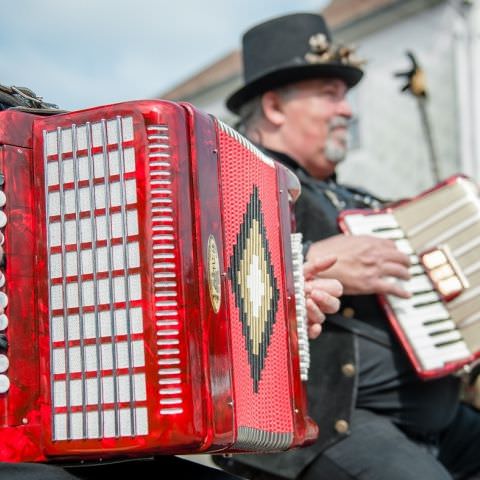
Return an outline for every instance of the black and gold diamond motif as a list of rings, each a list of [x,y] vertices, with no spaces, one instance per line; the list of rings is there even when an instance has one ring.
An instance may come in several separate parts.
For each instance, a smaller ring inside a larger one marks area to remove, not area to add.
[[[242,331],[245,338],[251,375],[255,392],[257,392],[263,369],[278,308],[279,292],[274,274],[264,222],[261,202],[259,198],[258,187],[254,187],[236,239],[233,254],[230,260],[229,275],[242,325]]]

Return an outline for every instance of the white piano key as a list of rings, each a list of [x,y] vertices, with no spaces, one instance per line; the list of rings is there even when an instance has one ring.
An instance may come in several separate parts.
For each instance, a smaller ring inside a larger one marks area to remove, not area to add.
[[[421,307],[415,307],[418,315],[424,316],[425,322],[432,320],[451,319],[450,314],[443,303],[440,300],[438,303],[434,303],[430,305],[425,305]]]
[[[414,336],[416,332],[423,332],[429,335],[439,332],[446,331],[450,331],[457,330],[455,323],[451,320],[447,320],[425,325],[424,320],[417,320],[412,320],[403,321],[401,325],[404,330],[408,331],[410,335]]]
[[[444,346],[440,344],[443,344],[449,342],[455,342],[459,340],[463,340],[463,337],[461,333],[457,330],[453,330],[448,332],[442,333],[438,333],[434,335],[430,335],[430,336],[433,340],[434,344],[437,346]]]
[[[416,349],[412,344],[412,347],[417,356],[421,361],[422,363],[427,362],[435,361],[437,363],[439,361],[442,367],[445,361],[439,353],[437,348],[432,345],[426,345],[421,348]]]
[[[444,362],[440,358],[433,356],[425,358],[422,357],[417,355],[417,357],[422,367],[425,371],[435,370],[436,369],[441,368],[444,366]]]
[[[429,344],[433,346],[434,341],[431,341],[431,336],[424,330],[419,326],[411,328],[404,330],[412,345],[425,345]]]
[[[451,320],[447,320],[445,321],[435,322],[435,323],[424,325],[425,331],[426,331],[431,334],[433,334],[437,332],[458,330],[456,324]]]
[[[378,228],[399,228],[398,223],[393,214],[389,213],[382,213],[376,214],[368,215],[369,221],[373,224]]]
[[[405,300],[404,304],[399,306],[396,310],[396,313],[399,323],[408,325],[411,322],[417,322],[423,324],[430,321],[445,320],[451,319],[449,312],[441,302],[416,308],[407,300]]]
[[[366,219],[367,215],[357,214],[352,215],[345,216],[345,223],[351,233],[356,234],[363,233],[370,230],[368,221]]]
[[[407,239],[400,239],[395,242],[397,248],[403,253],[410,255],[414,253],[414,251],[410,243]],[[411,263],[418,263],[418,256],[416,261],[414,262],[411,258]]]
[[[377,214],[365,215],[360,214],[350,215],[344,218],[346,223],[351,232],[355,234],[364,233],[371,232],[375,229],[382,228],[399,228],[398,223],[392,214],[384,213]]]
[[[440,344],[448,342],[456,342],[464,339],[458,330],[451,331],[441,334],[431,335],[426,332],[422,332],[417,330],[417,331],[410,332],[409,339],[411,340],[412,344],[416,350],[421,350],[425,346],[430,346],[438,348],[443,348]]]
[[[428,276],[426,275],[419,276],[413,277],[406,281],[401,281],[401,286],[407,291],[411,293],[424,292],[429,291],[433,291],[433,286]]]
[[[372,230],[372,234],[377,237],[382,238],[388,239],[400,241],[398,240],[400,239],[404,240],[405,235],[401,229],[387,229],[389,230],[376,231]]]
[[[436,302],[441,303],[439,295],[435,290],[430,292],[412,296],[408,299],[404,299],[400,297],[396,297],[392,295],[388,296],[389,301],[394,308],[394,309],[398,307],[408,308],[408,307],[417,309],[418,308],[422,308],[421,305],[424,304],[434,303]]]
[[[446,363],[457,360],[461,360],[469,357],[471,354],[466,344],[462,341],[453,344],[440,347],[434,347],[435,352],[431,355],[437,356]],[[424,356],[427,358],[430,354]]]
[[[411,276],[423,274],[425,273],[425,271],[422,265],[418,264],[417,265],[413,265],[409,268],[409,272]]]
[[[412,304],[415,306],[437,302],[441,302],[439,294],[435,291],[430,291],[430,292],[419,294],[412,297],[411,296]]]
[[[409,257],[411,265],[421,265],[420,262],[420,260],[418,256],[414,254],[410,254]]]

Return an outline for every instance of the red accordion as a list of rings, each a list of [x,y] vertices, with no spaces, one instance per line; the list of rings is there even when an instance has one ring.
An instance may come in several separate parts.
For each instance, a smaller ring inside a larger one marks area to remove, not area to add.
[[[12,110],[0,113],[0,163],[5,261],[1,299],[6,308],[0,322],[3,350],[0,356],[0,461],[48,461],[205,452],[278,451],[314,441],[318,428],[307,415],[304,382],[308,351],[301,301],[301,254],[291,244],[291,204],[299,193],[299,182],[286,169],[272,162],[241,136],[212,117],[195,110],[191,105],[159,101],[138,101],[44,117]]]

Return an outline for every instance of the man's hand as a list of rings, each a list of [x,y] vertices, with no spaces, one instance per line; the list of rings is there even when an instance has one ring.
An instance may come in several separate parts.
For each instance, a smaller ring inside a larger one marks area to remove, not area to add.
[[[410,294],[402,288],[396,280],[408,280],[410,276],[408,268],[410,264],[408,256],[398,250],[392,240],[383,239],[367,235],[352,236],[342,235],[338,235],[313,243],[306,254],[307,261],[312,261],[317,258],[323,258],[327,254],[334,254],[337,258],[337,262],[329,268],[317,273],[317,277],[338,279],[342,284],[345,294],[391,294],[403,298],[409,298]]]
[[[331,278],[317,278],[320,273],[332,267],[336,261],[336,257],[330,255],[317,259],[312,259],[304,264],[305,290],[308,327],[308,334],[311,339],[317,338],[321,334],[322,327],[326,314],[331,314],[337,312],[340,306],[339,298],[342,294],[343,290],[342,285],[339,281]]]

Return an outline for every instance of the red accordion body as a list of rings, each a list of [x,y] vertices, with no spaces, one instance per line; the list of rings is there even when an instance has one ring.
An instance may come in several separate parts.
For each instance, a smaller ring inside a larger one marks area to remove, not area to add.
[[[317,428],[307,415],[304,386],[300,373],[301,360],[292,265],[290,204],[300,188],[288,170],[272,162],[227,126],[189,106],[160,101],[137,101],[47,117],[12,111],[0,112],[0,168],[5,196],[5,284],[2,289],[8,297],[3,326],[8,345],[0,375],[0,461],[35,461],[217,451],[275,451],[299,446],[316,438]]]

